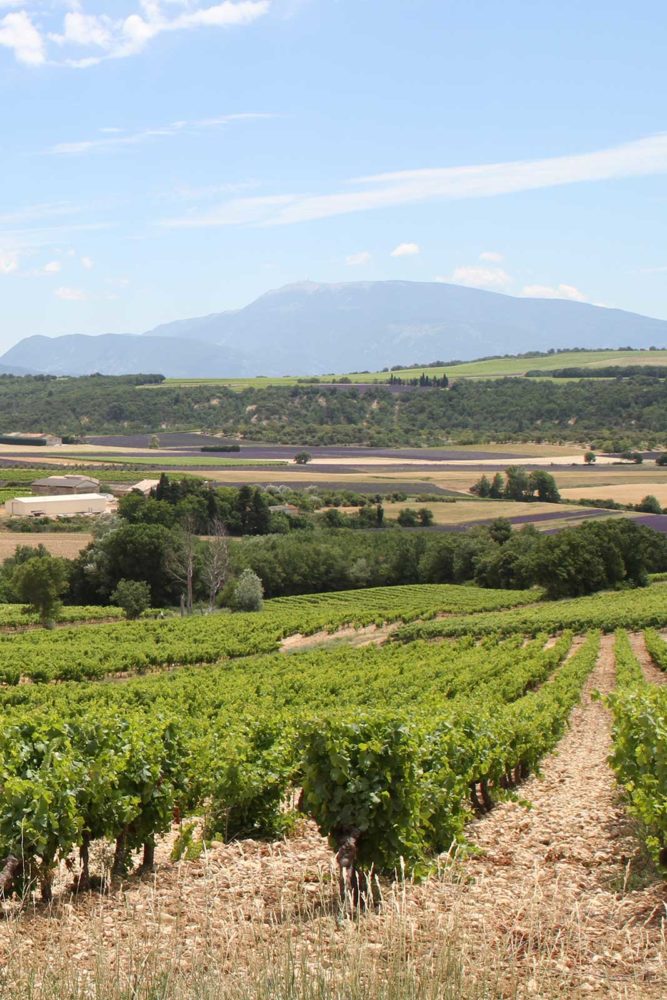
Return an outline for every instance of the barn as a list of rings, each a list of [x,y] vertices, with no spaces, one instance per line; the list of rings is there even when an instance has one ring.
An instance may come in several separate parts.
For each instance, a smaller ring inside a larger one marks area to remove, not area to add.
[[[100,480],[87,476],[72,474],[65,474],[46,477],[32,481],[32,491],[36,496],[49,495],[60,496],[68,494],[90,494],[99,492]]]
[[[5,503],[5,510],[8,515],[22,517],[41,516],[50,517],[103,514],[109,511],[112,500],[110,496],[97,493],[81,494],[19,497],[9,500]]]

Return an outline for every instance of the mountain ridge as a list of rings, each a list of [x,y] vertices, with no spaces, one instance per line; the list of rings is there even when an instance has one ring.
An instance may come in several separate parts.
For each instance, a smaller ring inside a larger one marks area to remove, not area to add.
[[[369,370],[414,363],[416,358],[454,358],[469,360],[479,357],[578,347],[597,348],[621,347],[642,348],[667,346],[667,322],[627,311],[560,299],[519,298],[501,293],[438,282],[383,281],[327,284],[308,281],[295,283],[267,291],[245,307],[162,324],[142,334],[67,335],[55,338],[31,337],[20,342],[0,357],[0,362],[51,374],[125,374],[156,369],[169,377],[233,377],[324,374]]]

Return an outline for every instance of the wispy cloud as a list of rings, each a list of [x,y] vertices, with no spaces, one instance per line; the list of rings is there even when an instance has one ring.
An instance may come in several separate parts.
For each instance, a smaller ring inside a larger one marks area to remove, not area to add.
[[[391,254],[392,257],[400,257],[418,255],[420,252],[420,248],[418,244],[413,242],[404,242],[395,247]]]
[[[536,284],[524,286],[520,294],[525,297],[555,299],[564,299],[581,302],[587,301],[586,295],[580,290],[574,286],[561,283],[556,286],[552,286]]]
[[[173,32],[238,27],[251,24],[269,12],[273,0],[226,0],[212,4],[202,0],[136,0],[136,10],[127,16],[119,17],[115,3],[108,0],[108,12],[88,13],[83,0],[67,0],[65,5],[69,8],[64,15],[57,10],[62,4],[49,5],[45,11],[40,0],[0,0],[0,9],[22,7],[0,17],[0,45],[13,51],[17,61],[27,66],[37,67],[52,62],[76,68],[87,68],[107,59],[118,59],[138,54],[156,37],[166,32]]]
[[[65,217],[74,215],[81,211],[80,207],[68,202],[51,202],[29,205],[14,209],[8,212],[0,212],[0,226],[16,226],[52,218]]]
[[[371,254],[367,251],[361,251],[347,256],[345,262],[349,266],[364,266],[371,262]]]
[[[582,302],[589,301],[588,297],[576,286],[564,282],[555,285],[541,284],[527,284],[516,291],[520,283],[517,277],[498,264],[504,259],[501,254],[494,252],[484,252],[479,255],[480,263],[456,266],[449,274],[435,277],[435,281],[500,292],[504,292],[531,298],[563,299]]]
[[[485,267],[478,265],[456,267],[450,275],[435,278],[438,281],[464,285],[471,287],[489,289],[500,291],[507,289],[513,282],[513,278],[504,269],[497,267]]]
[[[44,151],[52,155],[77,155],[134,146],[153,140],[173,137],[184,133],[195,134],[209,130],[223,127],[235,122],[259,120],[274,117],[270,114],[249,112],[230,114],[211,118],[187,121],[181,120],[158,126],[154,126],[126,133],[119,129],[114,129],[112,133],[107,129],[101,130],[102,136],[70,142],[59,143]]]
[[[444,200],[490,197],[577,183],[605,181],[667,173],[667,133],[662,133],[594,152],[534,160],[524,160],[469,166],[422,169],[380,174],[353,179],[347,182],[347,190],[326,194],[279,194],[266,197],[261,212],[258,199],[233,199],[204,212],[166,221],[169,226],[201,227],[239,224],[286,225],[377,209]]]
[[[83,289],[61,286],[55,290],[54,294],[60,301],[75,302],[85,301],[87,297],[86,293]]]

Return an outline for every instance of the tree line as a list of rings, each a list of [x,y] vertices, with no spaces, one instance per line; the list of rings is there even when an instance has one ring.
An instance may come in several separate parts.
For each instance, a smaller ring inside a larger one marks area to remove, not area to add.
[[[602,451],[621,452],[628,449],[662,447],[667,440],[667,381],[660,378],[567,381],[514,378],[458,381],[447,389],[408,388],[397,396],[386,386],[334,389],[313,385],[249,387],[237,392],[225,386],[194,385],[185,387],[157,385],[148,389],[137,383],[148,376],[92,376],[64,379],[0,376],[0,428],[74,435],[196,430],[215,432],[241,439],[300,445],[337,444],[362,444],[372,446],[405,446],[521,440],[584,442]]]
[[[592,522],[552,535],[540,534],[532,525],[516,530],[503,518],[460,532],[411,532],[395,527],[384,530],[353,531],[345,528],[230,538],[221,521],[212,535],[203,539],[191,531],[187,522],[169,528],[161,524],[132,523],[119,519],[102,529],[74,561],[51,557],[43,547],[22,546],[0,566],[0,597],[4,601],[28,604],[47,621],[57,616],[58,604],[121,605],[134,617],[147,608],[181,607],[184,613],[225,606],[256,610],[263,598],[415,583],[472,583],[489,588],[524,589],[539,585],[552,598],[583,595],[607,588],[645,585],[649,572],[667,572],[667,537],[623,517]]]

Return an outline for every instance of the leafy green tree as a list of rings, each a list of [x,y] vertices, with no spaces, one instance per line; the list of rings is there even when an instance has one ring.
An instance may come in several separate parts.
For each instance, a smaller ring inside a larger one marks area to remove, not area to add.
[[[332,506],[322,513],[322,523],[331,528],[339,528],[345,526],[346,520],[345,515],[336,508]]]
[[[416,527],[419,523],[419,515],[418,511],[412,508],[404,508],[399,511],[397,518],[397,523],[402,527],[409,527],[407,528]]]
[[[537,495],[537,497],[540,501],[550,503],[559,503],[561,498],[554,477],[549,473],[540,469],[531,472],[529,478],[529,488],[532,493]]]
[[[150,586],[152,607],[161,607],[174,603],[178,598],[179,586],[169,572],[170,551],[177,545],[177,540],[165,526],[151,524],[122,524],[89,545],[74,563],[72,583],[73,597],[82,603],[107,601],[121,579],[145,581]]]
[[[508,499],[519,501],[523,500],[531,495],[529,476],[525,469],[517,466],[511,466],[506,469],[506,481],[504,491],[504,496]]]
[[[118,584],[110,596],[112,603],[123,610],[127,619],[131,620],[138,619],[144,611],[150,607],[150,599],[151,595],[150,588],[145,581],[122,579]]]
[[[479,586],[504,589],[520,589],[529,588],[534,583],[535,571],[535,556],[539,543],[539,535],[532,526],[528,526],[515,533],[500,547],[495,547],[487,553],[478,561],[475,572],[475,581]]]
[[[647,495],[642,499],[640,503],[636,505],[635,509],[641,512],[653,514],[662,514],[662,508],[656,497],[652,495]]]
[[[505,483],[503,475],[498,472],[494,476],[491,482],[488,495],[490,499],[500,499],[503,497],[505,489]]]
[[[69,567],[66,560],[49,556],[35,556],[24,562],[15,570],[12,580],[12,585],[19,599],[26,604],[37,614],[43,624],[56,620],[62,605],[61,598],[68,588],[69,582]]]
[[[306,451],[299,451],[294,457],[294,462],[300,465],[304,465],[310,462],[312,458],[311,454]]]
[[[420,508],[418,512],[418,521],[422,527],[427,527],[431,526],[434,522],[434,518],[433,511],[428,508]]]
[[[504,545],[511,537],[513,531],[511,522],[506,518],[496,518],[486,529],[489,535],[493,541],[500,545]]]
[[[233,596],[233,606],[236,611],[257,612],[262,610],[263,604],[263,596],[264,592],[262,583],[259,577],[251,569],[246,569],[241,574],[235,586]]]
[[[490,498],[491,484],[487,476],[484,473],[479,480],[470,488],[470,492],[482,498]]]
[[[5,559],[0,568],[0,603],[21,603],[14,589],[12,578],[17,567],[34,557],[48,557],[50,554],[44,545],[40,543],[36,546],[28,545],[20,545],[16,546],[14,554]]]
[[[591,450],[587,450],[584,455],[584,462],[588,465],[594,464],[597,460],[597,456],[595,452]]]

